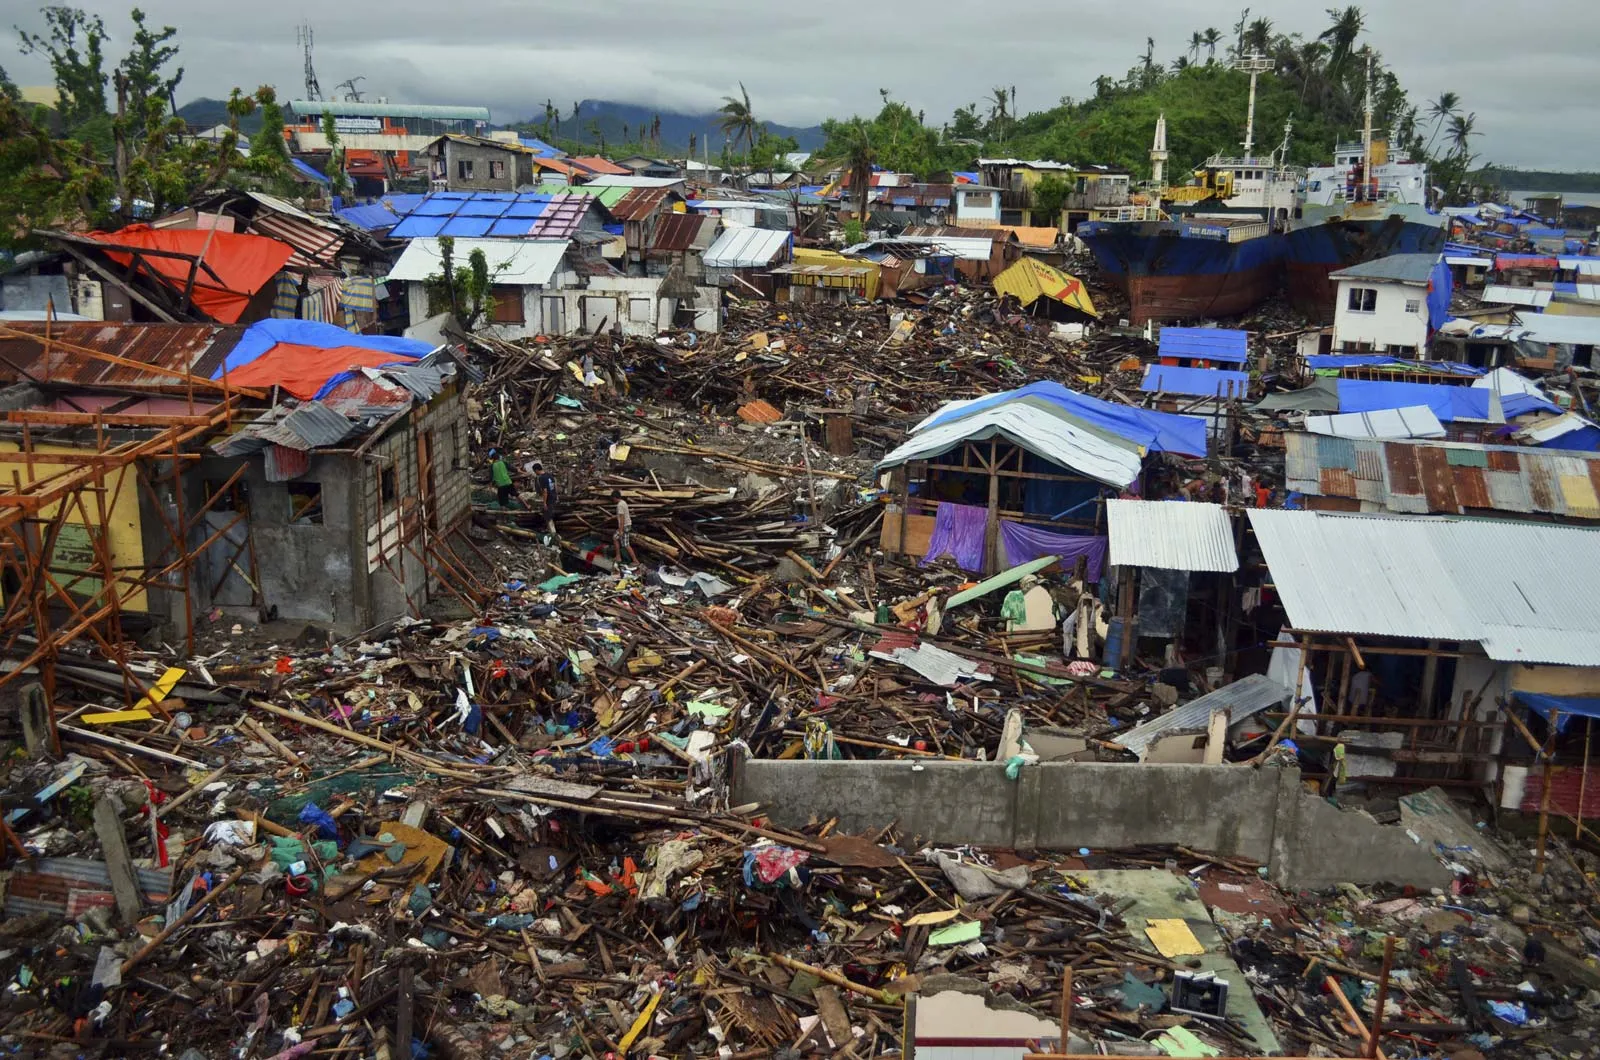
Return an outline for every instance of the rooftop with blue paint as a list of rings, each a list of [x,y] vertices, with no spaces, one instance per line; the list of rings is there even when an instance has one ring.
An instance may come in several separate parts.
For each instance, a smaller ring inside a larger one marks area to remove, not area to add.
[[[1159,337],[1159,357],[1185,358],[1244,364],[1248,356],[1248,333],[1241,330],[1210,328],[1166,327],[1161,329]]]

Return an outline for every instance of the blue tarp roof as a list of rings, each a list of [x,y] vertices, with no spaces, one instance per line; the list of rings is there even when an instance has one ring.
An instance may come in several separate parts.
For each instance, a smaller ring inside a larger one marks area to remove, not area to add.
[[[291,165],[301,174],[322,184],[330,184],[332,180],[325,174],[300,158],[290,158]]]
[[[1339,379],[1337,385],[1341,413],[1381,411],[1427,405],[1443,424],[1459,420],[1488,421],[1490,391],[1486,388],[1440,384]],[[1500,398],[1503,414],[1509,418],[1540,410],[1556,412],[1562,411],[1550,401],[1530,394],[1503,394]]]
[[[1044,399],[1095,426],[1154,451],[1165,451],[1194,456],[1206,456],[1206,421],[1200,418],[1150,411],[1104,401],[1075,392],[1057,382],[1047,381],[1027,385],[1019,389],[984,397],[926,420],[927,427],[943,423],[1021,398],[1031,397]]]
[[[1481,369],[1456,362],[1442,361],[1420,361],[1398,358],[1385,354],[1321,354],[1307,356],[1307,365],[1314,370],[1340,369],[1350,367],[1375,367],[1398,366],[1465,376],[1481,376],[1485,372]]]
[[[1160,392],[1190,396],[1246,397],[1249,389],[1249,374],[1244,372],[1196,368],[1186,368],[1152,364],[1147,366],[1141,389],[1150,392]]]
[[[534,137],[519,137],[519,141],[522,146],[533,151],[535,156],[544,158],[560,156],[562,152],[557,148]]]
[[[1225,329],[1165,327],[1161,329],[1159,340],[1159,356],[1212,360],[1233,363],[1244,363],[1248,354],[1248,335],[1245,331]]]
[[[369,231],[390,228],[419,204],[426,196],[422,194],[407,193],[386,195],[373,203],[348,206],[335,210],[334,214],[341,220]]]
[[[535,222],[550,206],[555,197],[542,193],[436,192],[423,197],[414,207],[388,234],[393,238],[426,238],[444,236],[468,238],[479,237],[527,237],[536,226]],[[582,194],[580,189],[575,189],[574,194]]]
[[[953,176],[959,178],[964,178],[968,183],[977,184],[981,183],[980,174],[975,171],[954,171]]]
[[[1600,718],[1600,698],[1590,697],[1565,696],[1518,691],[1513,693],[1513,698],[1548,721],[1554,712],[1558,711],[1557,732],[1564,732],[1573,717]]]

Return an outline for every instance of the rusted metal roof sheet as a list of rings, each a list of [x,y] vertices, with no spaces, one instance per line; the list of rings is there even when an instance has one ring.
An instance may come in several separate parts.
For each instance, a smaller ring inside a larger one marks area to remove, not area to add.
[[[1415,440],[1344,440],[1296,432],[1285,435],[1288,488],[1311,495],[1358,500],[1398,513],[1461,513],[1479,511],[1558,515],[1576,519],[1600,520],[1600,454]]]
[[[34,380],[52,383],[131,386],[181,383],[175,377],[102,361],[83,351],[89,350],[209,379],[246,330],[240,326],[104,322],[82,323],[9,322],[0,324],[0,378],[10,383]],[[52,340],[47,353],[45,341],[47,330]]]
[[[610,208],[610,212],[615,220],[626,223],[644,220],[661,209],[671,193],[669,188],[636,188],[631,191]]]
[[[249,231],[284,242],[296,250],[287,263],[290,268],[315,268],[332,269],[337,267],[337,258],[346,240],[345,233],[335,228],[281,213],[263,211],[249,224]]]
[[[652,253],[671,253],[684,252],[697,247],[703,250],[710,243],[709,239],[703,239],[703,233],[714,232],[718,222],[716,218],[696,213],[677,214],[670,213],[662,217],[655,231],[651,249]]]

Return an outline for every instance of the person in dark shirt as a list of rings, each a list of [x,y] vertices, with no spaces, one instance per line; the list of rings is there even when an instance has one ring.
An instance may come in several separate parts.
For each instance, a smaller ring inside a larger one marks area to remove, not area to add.
[[[558,499],[557,485],[555,475],[544,470],[541,462],[535,461],[532,465],[535,491],[542,504],[547,525],[551,534],[555,532],[555,517]]]

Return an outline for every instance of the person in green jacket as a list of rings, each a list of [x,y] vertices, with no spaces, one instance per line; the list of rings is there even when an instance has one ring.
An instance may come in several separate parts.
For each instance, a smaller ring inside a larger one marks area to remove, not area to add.
[[[503,457],[497,449],[491,448],[489,452],[492,484],[496,487],[498,504],[503,509],[511,507],[510,500],[513,494],[513,481],[508,467]]]

